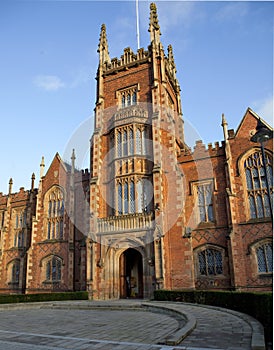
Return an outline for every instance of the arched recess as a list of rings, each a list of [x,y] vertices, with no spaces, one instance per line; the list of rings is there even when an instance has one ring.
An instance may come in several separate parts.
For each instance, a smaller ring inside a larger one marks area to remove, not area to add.
[[[120,256],[119,263],[119,271],[120,281],[119,285],[120,293],[120,298],[143,298],[144,292],[143,269],[143,258],[141,253],[137,250],[133,248],[129,248],[125,250]]]

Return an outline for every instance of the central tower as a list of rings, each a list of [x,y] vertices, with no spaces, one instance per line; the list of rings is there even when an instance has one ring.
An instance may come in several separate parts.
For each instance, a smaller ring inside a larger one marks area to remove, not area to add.
[[[98,49],[99,59],[97,74],[97,94],[95,111],[94,132],[91,140],[90,165],[91,172],[90,193],[90,231],[87,250],[87,278],[88,288],[93,297],[103,299],[129,297],[150,297],[155,289],[165,287],[166,281],[164,258],[165,250],[164,239],[174,224],[181,225],[180,210],[183,198],[180,172],[177,167],[177,156],[185,146],[179,84],[176,77],[176,69],[171,44],[166,56],[161,41],[156,5],[152,3],[150,7],[150,21],[149,25],[150,43],[147,50],[140,48],[135,54],[128,46],[121,57],[110,59],[105,24],[102,25]]]

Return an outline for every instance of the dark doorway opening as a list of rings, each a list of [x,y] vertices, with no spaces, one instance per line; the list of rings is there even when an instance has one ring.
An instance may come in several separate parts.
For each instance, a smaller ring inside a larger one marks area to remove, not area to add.
[[[143,272],[142,255],[136,250],[132,248],[129,248],[121,255],[120,260],[120,298],[143,298]]]

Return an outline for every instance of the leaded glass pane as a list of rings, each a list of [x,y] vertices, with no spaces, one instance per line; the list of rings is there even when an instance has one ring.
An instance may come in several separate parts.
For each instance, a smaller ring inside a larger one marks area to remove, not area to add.
[[[51,261],[48,261],[46,265],[46,280],[50,280],[51,278]]]
[[[259,176],[257,168],[253,168],[252,170],[252,174],[253,178],[254,186],[255,189],[259,189],[260,187]]]
[[[265,250],[266,258],[267,262],[268,272],[272,272],[273,270],[273,246],[270,244],[266,244],[265,246]]]
[[[214,267],[214,256],[212,250],[208,249],[206,250],[207,266],[208,270],[208,274],[211,275],[215,274]]]
[[[206,218],[205,207],[201,206],[199,208],[200,220],[201,222],[205,222],[206,220]]]
[[[122,185],[120,184],[118,184],[118,194],[117,192],[118,198],[118,213],[121,214],[122,214]]]
[[[125,107],[125,95],[123,95],[122,98],[122,107]]]
[[[135,212],[135,188],[134,183],[132,180],[130,183],[130,212],[133,213]]]
[[[117,156],[120,157],[122,156],[122,136],[121,132],[118,132],[117,135]]]
[[[245,173],[246,172],[247,187],[249,190],[253,188],[252,179],[251,173],[250,169],[246,169]]]
[[[63,221],[61,218],[60,223],[60,239],[63,239]]]
[[[143,129],[141,135],[142,133],[142,154],[145,155],[146,153],[146,142],[145,129]]]
[[[49,220],[48,225],[47,238],[50,239],[51,225],[50,221]]]
[[[56,264],[57,266],[56,258],[53,258],[52,261],[52,280],[56,280],[57,278],[57,268]]]
[[[198,204],[203,206],[204,204],[204,195],[203,188],[202,186],[198,186]]]
[[[128,155],[127,148],[127,132],[128,131],[124,130],[123,135],[123,156],[127,156]]]
[[[250,210],[251,218],[255,218],[257,217],[256,212],[255,201],[253,196],[250,196],[249,198]]]
[[[124,213],[127,214],[128,212],[128,183],[125,183],[124,186]]]
[[[141,133],[140,129],[137,128],[136,133],[136,154],[141,154],[142,149],[141,138]]]
[[[208,207],[208,221],[213,221],[214,220],[213,211],[213,207],[214,206],[210,205]]]
[[[136,104],[137,102],[137,95],[136,91],[134,91],[132,97],[132,104]]]
[[[199,265],[199,270],[201,275],[205,275],[207,274],[206,270],[206,266],[205,251],[198,253]]]
[[[221,252],[217,251],[215,251],[215,255],[216,269],[216,274],[222,274],[223,272],[222,260],[222,256]]]
[[[131,96],[129,92],[127,95],[127,106],[130,106],[131,104]]]
[[[57,269],[56,274],[57,280],[61,280],[61,262],[58,258],[57,261],[57,262],[56,266],[57,264],[56,269]]]
[[[129,154],[132,155],[134,154],[134,140],[133,131],[131,128],[129,131]]]
[[[265,194],[263,198],[264,198],[264,205],[265,215],[266,217],[270,217],[271,215],[269,203],[269,198],[267,194]]]
[[[257,256],[258,266],[258,270],[260,273],[265,272],[267,272],[267,268],[265,259],[264,250],[263,246],[262,246],[258,248],[257,249]]]
[[[52,203],[53,202],[49,201],[48,213],[48,217],[51,217]]]
[[[138,213],[141,213],[143,208],[143,189],[142,182],[140,179],[137,184],[137,205]]]
[[[263,205],[262,198],[259,194],[256,198],[257,211],[257,215],[259,219],[260,218],[264,217]]]

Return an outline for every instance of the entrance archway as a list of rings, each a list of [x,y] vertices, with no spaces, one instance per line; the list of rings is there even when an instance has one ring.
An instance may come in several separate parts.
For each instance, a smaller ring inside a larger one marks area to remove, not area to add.
[[[120,298],[143,298],[143,269],[142,256],[136,249],[130,248],[123,252],[123,253],[120,257],[120,262],[119,266],[120,270]]]

